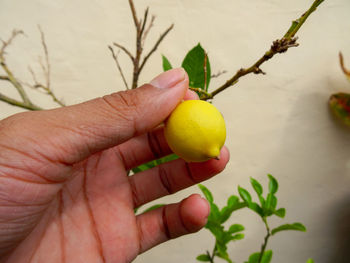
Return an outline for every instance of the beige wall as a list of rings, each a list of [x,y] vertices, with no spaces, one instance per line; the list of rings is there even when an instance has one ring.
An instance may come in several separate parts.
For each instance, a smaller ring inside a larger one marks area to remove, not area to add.
[[[266,173],[272,174],[280,181],[279,204],[287,209],[286,222],[302,221],[307,227],[308,233],[288,232],[273,238],[269,246],[275,250],[273,262],[287,263],[304,262],[311,256],[318,262],[343,262],[338,257],[343,253],[349,254],[350,240],[350,132],[335,123],[328,112],[327,101],[330,94],[340,91],[350,91],[350,85],[340,71],[337,54],[342,49],[350,68],[350,0],[325,1],[298,34],[300,46],[274,58],[262,68],[268,75],[250,75],[241,80],[239,84],[216,97],[213,103],[224,113],[228,128],[227,144],[231,153],[231,160],[226,170],[218,176],[204,184],[212,190],[216,200],[222,205],[231,193],[236,193],[238,183],[250,189],[249,176],[255,177],[267,184]],[[134,29],[126,0],[107,0],[103,1],[69,0],[0,0],[0,37],[6,39],[13,28],[23,29],[27,36],[18,38],[8,51],[8,62],[16,74],[24,80],[31,80],[26,66],[30,65],[39,70],[35,63],[37,56],[42,53],[37,25],[41,25],[46,35],[52,66],[52,85],[57,95],[69,104],[77,103],[124,88],[110,54],[107,45],[117,41],[133,48]],[[281,36],[293,21],[311,4],[312,0],[233,0],[229,1],[189,0],[168,1],[154,0],[136,1],[139,13],[147,6],[151,6],[151,12],[157,15],[156,24],[150,36],[149,45],[170,23],[175,23],[175,28],[150,61],[141,78],[142,82],[148,81],[161,71],[160,53],[166,54],[174,65],[179,65],[185,53],[199,41],[208,51],[214,72],[225,69],[229,73],[212,82],[212,88],[217,87],[241,67],[251,65],[270,45],[271,41]],[[140,256],[135,262],[194,262],[196,255],[213,246],[213,238],[204,230],[197,234],[174,240]],[[241,223],[246,226],[246,238],[230,246],[229,252],[237,262],[244,262],[250,253],[258,250],[264,235],[263,225],[251,211],[240,211],[231,222]],[[34,101],[46,108],[55,106],[47,97],[30,90]],[[22,110],[0,102],[0,119]],[[170,197],[164,198],[161,202],[174,202],[198,190],[194,187]],[[17,96],[10,85],[0,82],[0,92],[10,95]],[[124,58],[122,62],[129,76],[131,68],[128,60]],[[273,219],[272,224],[283,223],[278,219]]]

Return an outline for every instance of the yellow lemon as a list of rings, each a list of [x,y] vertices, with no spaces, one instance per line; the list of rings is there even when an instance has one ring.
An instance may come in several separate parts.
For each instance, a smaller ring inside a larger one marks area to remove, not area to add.
[[[179,104],[171,114],[165,123],[165,137],[172,151],[187,162],[202,162],[214,158],[219,158],[220,150],[223,146],[226,138],[226,130],[224,118],[220,112],[211,104],[207,102],[199,100],[188,100]]]

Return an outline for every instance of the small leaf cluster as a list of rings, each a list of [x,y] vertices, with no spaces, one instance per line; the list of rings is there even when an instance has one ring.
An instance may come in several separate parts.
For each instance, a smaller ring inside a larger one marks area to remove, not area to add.
[[[259,204],[253,201],[251,196],[249,192],[245,189],[239,186],[238,185],[238,190],[239,194],[246,204],[248,208],[252,210],[262,217],[267,217],[273,215],[283,218],[285,216],[286,212],[285,208],[281,208],[277,209],[277,198],[275,194],[278,190],[278,182],[273,176],[269,174],[269,191],[265,199],[263,196],[263,188],[259,182],[255,178],[250,178],[250,182],[259,199]]]
[[[199,255],[196,260],[203,261],[209,261],[216,256],[221,258],[231,263],[231,261],[227,252],[227,245],[229,242],[239,240],[244,238],[244,234],[240,233],[245,229],[242,225],[238,224],[232,224],[227,230],[223,225],[230,217],[233,212],[240,209],[246,207],[245,203],[240,201],[238,196],[232,195],[228,198],[226,207],[225,205],[221,210],[214,202],[214,199],[211,192],[204,185],[198,184],[199,187],[208,201],[210,205],[210,214],[205,228],[209,230],[213,234],[215,238],[215,246],[211,256],[210,253]]]
[[[227,246],[231,241],[235,241],[244,238],[244,234],[242,232],[245,228],[239,224],[233,224],[226,230],[223,224],[231,217],[231,215],[236,211],[243,208],[248,208],[257,214],[262,220],[266,228],[267,234],[261,247],[260,252],[256,252],[250,255],[248,260],[243,263],[270,263],[273,255],[273,250],[266,250],[267,245],[269,238],[279,232],[289,230],[306,231],[305,227],[302,223],[283,224],[272,229],[270,229],[267,218],[273,216],[284,218],[286,214],[286,208],[277,208],[278,198],[277,200],[276,194],[279,186],[277,181],[272,175],[268,174],[269,183],[268,184],[268,191],[264,196],[264,190],[261,184],[254,178],[250,178],[251,185],[258,198],[258,203],[254,201],[249,191],[238,185],[238,190],[239,196],[231,195],[227,201],[227,205],[221,209],[215,204],[213,196],[209,189],[202,185],[198,185],[200,189],[209,203],[211,209],[207,224],[205,228],[211,232],[215,238],[215,244],[212,254],[208,251],[204,254],[199,255],[197,258],[198,261],[214,263],[214,257],[219,257],[230,263],[233,262],[227,252]],[[312,259],[308,259],[307,263],[313,263]]]

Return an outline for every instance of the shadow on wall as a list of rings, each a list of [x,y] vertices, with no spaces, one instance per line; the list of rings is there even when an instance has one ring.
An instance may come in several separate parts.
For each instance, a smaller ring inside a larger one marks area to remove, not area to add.
[[[287,208],[287,216],[291,221],[295,220],[304,223],[308,229],[307,233],[292,234],[286,239],[282,236],[275,239],[281,253],[276,254],[275,260],[290,259],[286,262],[305,262],[307,258],[313,257],[316,262],[342,263],[349,262],[350,254],[350,192],[349,188],[350,178],[350,129],[342,125],[335,120],[328,109],[328,99],[331,94],[327,94],[327,89],[322,90],[311,87],[311,92],[301,95],[294,99],[294,104],[282,133],[278,155],[272,157],[266,168],[275,167],[273,173],[280,183],[281,191],[278,195],[282,205]],[[317,93],[311,93],[316,90],[321,90]]]
[[[335,235],[335,241],[336,251],[334,251],[334,254],[331,259],[328,260],[328,263],[335,263],[333,262],[342,263],[348,263],[350,258],[350,194],[348,197],[338,204],[332,212],[334,218],[334,222],[331,227],[334,229]]]

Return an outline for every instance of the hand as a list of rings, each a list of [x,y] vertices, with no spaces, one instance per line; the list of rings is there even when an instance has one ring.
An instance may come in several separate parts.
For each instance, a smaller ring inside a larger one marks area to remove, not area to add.
[[[53,110],[21,113],[0,121],[0,253],[3,262],[82,262],[86,263],[93,262],[130,262],[140,253],[172,238],[197,231],[205,225],[209,210],[208,203],[198,195],[192,195],[179,203],[171,204],[137,216],[133,213],[135,208],[161,197],[175,192],[209,178],[223,170],[229,158],[228,150],[223,147],[220,160],[212,160],[202,163],[186,163],[180,159],[159,166],[132,176],[128,176],[128,170],[148,161],[167,155],[171,152],[165,141],[161,124],[182,99],[196,98],[195,94],[188,90],[188,77],[182,69],[175,69],[162,74],[149,83],[135,90],[120,92],[80,104]]]

